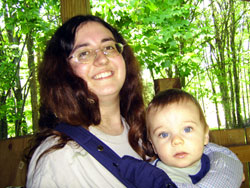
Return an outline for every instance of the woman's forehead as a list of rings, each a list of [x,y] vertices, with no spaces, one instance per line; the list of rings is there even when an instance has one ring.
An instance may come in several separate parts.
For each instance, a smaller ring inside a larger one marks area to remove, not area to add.
[[[76,31],[75,37],[75,41],[76,43],[81,42],[87,42],[92,40],[96,41],[95,40],[99,42],[105,40],[105,38],[113,38],[114,40],[114,37],[111,31],[103,25],[102,24],[98,22],[90,21],[91,22],[84,23],[79,26]]]

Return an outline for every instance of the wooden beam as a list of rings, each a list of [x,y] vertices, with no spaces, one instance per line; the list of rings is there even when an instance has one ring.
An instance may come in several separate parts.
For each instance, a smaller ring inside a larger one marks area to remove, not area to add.
[[[210,131],[209,135],[210,137],[209,139],[210,141],[226,147],[231,146],[245,145],[246,144],[245,139],[245,133],[246,135],[245,129],[241,128],[237,129],[230,129],[218,130],[214,130]]]
[[[0,140],[0,149],[1,153],[0,158],[0,186],[1,188],[6,187],[24,187],[26,183],[26,179],[27,167],[24,158],[24,151],[29,147],[30,141],[33,137],[34,136],[26,136],[24,137],[19,137],[11,138],[3,140]]]
[[[242,162],[250,162],[250,145],[242,145],[240,146],[232,146],[228,147],[230,150],[234,152],[241,161]]]
[[[158,92],[173,88],[177,88],[181,89],[181,87],[180,78],[166,78],[162,79],[158,79],[154,80],[154,84],[155,94],[159,93]]]
[[[61,15],[62,21],[63,23],[72,17],[78,15],[84,15],[91,14],[90,8],[90,4],[89,0],[60,0],[61,6]]]
[[[227,147],[233,152],[234,152],[241,161],[242,162],[250,162],[250,145],[242,145],[240,146],[233,146]]]

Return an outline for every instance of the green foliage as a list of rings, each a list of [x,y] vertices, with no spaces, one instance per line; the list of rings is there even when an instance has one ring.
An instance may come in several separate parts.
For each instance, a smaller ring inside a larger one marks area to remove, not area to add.
[[[7,127],[9,136],[23,135],[31,132],[32,128],[31,123],[30,124],[32,118],[31,113],[33,112],[26,110],[30,108],[30,100],[27,100],[30,86],[29,85],[30,76],[29,73],[29,68],[27,64],[26,52],[27,38],[30,37],[34,39],[34,44],[33,49],[36,54],[42,54],[46,43],[56,28],[60,24],[59,13],[59,1],[53,0],[14,0],[1,0],[1,12],[0,17],[1,21],[0,41],[1,39],[0,50],[0,60],[1,64],[0,69],[0,111],[1,109],[0,118],[2,127]],[[0,135],[5,137],[4,129],[0,129]],[[28,124],[31,127],[27,127]]]
[[[113,0],[113,1],[99,3],[92,2],[93,11],[92,12],[97,15],[105,15],[105,19],[117,27],[128,40],[133,47],[142,66],[143,67],[151,70],[153,78],[168,77],[166,73],[166,69],[169,69],[175,65],[179,67],[180,71],[178,76],[184,77],[189,75],[193,72],[193,67],[194,63],[198,68],[197,62],[191,58],[186,61],[186,57],[184,58],[181,54],[192,53],[194,47],[191,45],[193,41],[194,36],[199,33],[197,25],[190,24],[189,20],[191,19],[191,13],[194,13],[197,7],[193,3],[187,4],[182,1],[161,1],[157,0],[151,1],[152,0],[144,1],[117,1]],[[192,65],[190,68],[185,65],[189,65],[190,61],[192,61]]]
[[[249,12],[250,6],[248,2],[234,0],[230,1],[226,0],[213,0],[208,1],[198,0],[108,0],[91,0],[91,13],[103,18],[118,29],[127,40],[134,50],[143,70],[148,70],[152,79],[175,77],[181,78],[183,88],[193,94],[201,101],[204,108],[208,105],[207,101],[215,105],[224,105],[224,114],[237,115],[239,120],[241,112],[231,110],[232,105],[240,110],[240,104],[233,103],[231,99],[240,99],[240,103],[244,104],[245,119],[249,118],[249,86],[250,80],[249,75],[250,71],[249,62],[250,57],[249,53],[250,47],[249,42],[250,32]],[[4,131],[7,127],[8,136],[24,135],[32,132],[32,114],[31,101],[29,93],[30,87],[30,70],[27,61],[27,38],[34,40],[32,48],[35,56],[35,67],[40,60],[47,41],[60,23],[60,1],[56,0],[0,0],[0,17],[1,22],[0,37],[0,118],[1,122],[0,137],[5,137]],[[147,104],[154,95],[153,83],[150,78],[146,78],[143,83],[145,87],[144,98]],[[233,93],[240,89],[237,96]],[[240,84],[236,81],[238,77]]]
[[[152,79],[171,77],[180,77],[183,88],[194,94],[201,100],[208,99],[217,105],[222,103],[226,114],[237,113],[226,110],[231,108],[223,104],[231,103],[230,99],[234,94],[229,92],[230,71],[233,71],[231,66],[233,59],[233,53],[231,52],[232,46],[237,44],[239,53],[237,56],[239,60],[236,64],[238,72],[243,75],[241,70],[245,70],[243,82],[248,83],[249,81],[249,68],[249,53],[249,35],[249,3],[233,0],[229,6],[229,0],[217,0],[213,1],[193,0],[187,1],[179,0],[175,1],[169,0],[138,0],[120,1],[116,0],[102,1],[97,1],[91,0],[92,13],[100,16],[113,25],[114,24],[132,46],[143,69],[149,69]],[[234,34],[227,31],[234,26],[236,26],[235,44],[232,44],[230,37]],[[237,23],[233,23],[232,11],[234,10]],[[151,90],[146,82],[146,91]],[[246,97],[248,108],[249,108],[249,97]],[[245,63],[241,63],[240,57],[243,57]],[[232,88],[237,84],[234,79]],[[237,77],[237,73],[230,73],[235,77]],[[247,88],[245,95],[249,96]],[[215,29],[221,29],[220,33]],[[239,104],[232,104],[237,106],[240,108]],[[215,7],[217,12],[213,11]],[[234,87],[231,91],[235,91]]]

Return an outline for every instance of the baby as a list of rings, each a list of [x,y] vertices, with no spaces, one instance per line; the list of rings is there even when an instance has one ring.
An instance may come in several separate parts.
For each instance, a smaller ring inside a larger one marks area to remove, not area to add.
[[[226,148],[209,142],[209,129],[203,112],[197,100],[191,94],[179,89],[171,89],[163,91],[156,95],[150,103],[147,109],[146,114],[147,137],[151,144],[144,148],[151,158],[154,155],[158,157],[152,165],[144,161],[135,159],[129,156],[125,156],[116,164],[120,172],[121,176],[128,180],[138,187],[163,187],[196,188],[201,187],[212,188],[216,187],[225,188],[231,187],[236,188],[240,187],[242,175],[244,181],[243,169],[241,163],[235,154]],[[235,180],[230,182],[221,180],[221,178]],[[212,151],[214,159],[210,161],[211,151]]]
[[[151,102],[147,110],[147,130],[149,139],[152,144],[155,153],[157,154],[159,158],[155,163],[156,166],[166,172],[173,182],[178,183],[191,183],[195,184],[203,178],[209,170],[210,166],[209,158],[203,153],[204,149],[204,145],[208,144],[209,138],[209,127],[206,122],[204,114],[197,100],[191,94],[179,89],[169,89],[157,95]]]

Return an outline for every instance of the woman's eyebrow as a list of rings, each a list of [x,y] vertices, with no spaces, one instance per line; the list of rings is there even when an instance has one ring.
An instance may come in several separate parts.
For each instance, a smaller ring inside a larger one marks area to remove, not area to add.
[[[76,45],[73,49],[71,53],[72,54],[79,48],[91,45],[88,43],[84,43],[82,44]]]
[[[76,45],[73,49],[71,53],[72,54],[79,48],[91,45],[88,43],[84,43],[82,44]],[[111,37],[107,37],[109,38],[105,38],[101,40],[101,44],[102,43],[109,41],[115,41],[115,39]]]
[[[105,38],[101,40],[101,42],[114,41],[115,41],[115,39],[111,37],[107,38]]]

